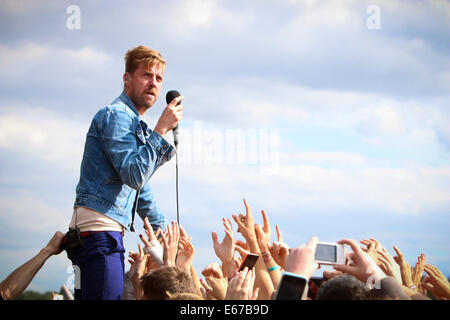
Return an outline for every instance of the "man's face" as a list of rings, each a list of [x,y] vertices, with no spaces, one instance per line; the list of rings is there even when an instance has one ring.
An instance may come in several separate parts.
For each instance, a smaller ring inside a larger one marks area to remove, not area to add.
[[[162,86],[165,66],[161,63],[156,63],[149,67],[147,64],[142,62],[132,74],[125,72],[124,79],[126,86],[125,91],[130,98],[134,103],[139,112],[144,112],[154,104],[158,97]]]

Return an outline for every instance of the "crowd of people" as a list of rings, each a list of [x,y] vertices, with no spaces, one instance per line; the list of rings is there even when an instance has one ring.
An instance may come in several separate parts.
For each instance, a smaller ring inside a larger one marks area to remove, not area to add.
[[[427,263],[424,253],[419,255],[414,267],[406,262],[403,254],[397,246],[392,247],[396,255],[391,254],[380,242],[373,238],[357,241],[350,239],[344,239],[338,242],[350,247],[346,264],[332,266],[335,271],[323,271],[323,279],[313,278],[313,274],[320,266],[314,259],[318,239],[314,237],[306,244],[294,248],[285,243],[279,226],[275,225],[277,241],[271,243],[272,228],[265,210],[261,211],[263,226],[256,224],[250,207],[244,198],[246,214],[233,215],[232,218],[237,226],[237,232],[241,234],[246,241],[237,240],[231,218],[222,218],[225,235],[220,242],[217,233],[212,231],[212,244],[216,255],[220,263],[212,262],[199,273],[194,268],[195,248],[191,237],[183,227],[174,221],[163,231],[159,228],[155,233],[147,218],[144,222],[145,235],[139,234],[141,241],[136,251],[129,251],[130,270],[124,275],[124,290],[121,299],[128,300],[264,300],[277,299],[277,292],[284,273],[297,275],[307,280],[307,287],[300,299],[335,300],[369,300],[380,299],[397,300],[450,299],[450,284],[447,278],[437,267]],[[1,298],[5,300],[14,299],[23,292],[36,274],[50,256],[61,253],[60,245],[64,237],[63,233],[57,231],[48,244],[33,258],[10,274],[0,285]],[[249,253],[257,254],[259,258],[252,269],[246,267],[239,271],[242,262]]]

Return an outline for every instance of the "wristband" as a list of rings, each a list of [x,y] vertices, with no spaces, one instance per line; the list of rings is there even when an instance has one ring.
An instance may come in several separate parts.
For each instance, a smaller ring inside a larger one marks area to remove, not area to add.
[[[270,255],[270,251],[268,250],[266,251],[262,253],[261,252],[262,257]]]
[[[280,266],[275,266],[268,268],[269,273],[270,272],[281,268]]]
[[[151,255],[152,257],[160,266],[163,265],[163,248],[162,248],[160,243],[156,240],[153,240],[149,243],[153,246],[149,248],[147,247],[144,248],[144,252]]]
[[[266,263],[272,259],[272,256],[270,255],[268,256],[263,258],[263,261]]]

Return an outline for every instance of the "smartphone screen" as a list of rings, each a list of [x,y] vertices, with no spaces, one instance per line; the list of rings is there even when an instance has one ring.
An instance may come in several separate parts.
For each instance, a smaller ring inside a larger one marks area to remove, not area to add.
[[[252,254],[251,253],[247,255],[245,259],[241,265],[239,269],[239,271],[241,271],[246,267],[250,270],[253,268],[257,261],[260,255]]]
[[[284,274],[280,282],[276,295],[276,300],[299,300],[301,299],[307,283],[305,279]]]
[[[337,262],[337,246],[334,245],[324,244],[319,243],[317,246],[315,256],[315,260],[321,261],[332,262]]]

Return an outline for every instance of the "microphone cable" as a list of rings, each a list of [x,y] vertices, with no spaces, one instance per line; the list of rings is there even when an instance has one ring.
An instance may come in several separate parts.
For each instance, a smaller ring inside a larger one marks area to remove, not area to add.
[[[177,216],[177,221],[179,227],[180,225],[179,206],[179,195],[178,178],[178,155],[177,142],[175,147],[176,151],[176,188],[176,198]]]

